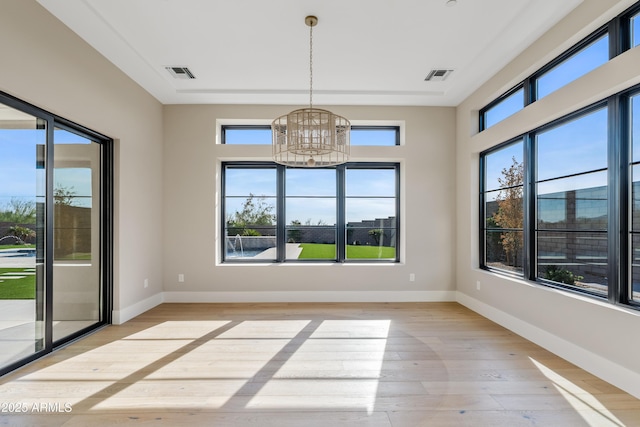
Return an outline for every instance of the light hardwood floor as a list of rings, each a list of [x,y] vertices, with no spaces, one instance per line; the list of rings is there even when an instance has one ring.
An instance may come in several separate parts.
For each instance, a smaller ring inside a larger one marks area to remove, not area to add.
[[[0,402],[5,410],[23,408],[27,413],[0,413],[0,426],[85,426],[114,425],[327,427],[332,426],[509,426],[640,426],[640,401],[530,342],[455,303],[384,303],[376,304],[163,304],[121,326],[111,326],[0,379]]]

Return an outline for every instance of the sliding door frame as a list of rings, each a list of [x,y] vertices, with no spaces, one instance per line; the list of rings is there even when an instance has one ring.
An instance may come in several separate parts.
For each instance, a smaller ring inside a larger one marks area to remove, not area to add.
[[[4,366],[0,366],[0,376],[12,371],[51,352],[65,344],[112,322],[113,292],[113,209],[114,200],[113,193],[114,169],[113,159],[114,155],[113,142],[111,138],[69,120],[56,115],[3,92],[0,92],[0,103],[33,116],[46,122],[45,164],[46,176],[45,218],[44,291],[44,345],[30,355]],[[100,223],[100,304],[99,321],[53,342],[53,280],[54,242],[53,238],[54,228],[54,131],[55,127],[64,129],[83,136],[100,145]]]

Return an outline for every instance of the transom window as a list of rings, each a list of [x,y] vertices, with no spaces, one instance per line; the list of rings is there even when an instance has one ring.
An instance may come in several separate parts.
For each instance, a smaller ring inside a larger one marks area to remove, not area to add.
[[[353,146],[389,146],[400,145],[400,126],[351,126],[350,143]],[[256,144],[261,145],[270,145],[272,141],[271,127],[267,125],[222,125],[221,130],[221,143],[232,145]]]
[[[553,63],[551,68],[541,74],[535,79],[536,99],[540,99],[584,75],[605,63],[609,60],[609,39],[608,34],[604,34],[593,41],[588,40],[579,45],[577,49],[568,52]]]
[[[506,94],[488,106],[480,112],[481,122],[481,128],[485,129],[492,126],[524,108],[525,101],[524,98],[524,90],[521,86],[513,91]]]
[[[610,59],[630,47],[637,46],[640,42],[640,34],[638,34],[638,12],[634,15],[623,15],[620,20],[613,20],[611,25],[615,27],[613,31],[622,31],[632,41],[615,47],[610,46],[608,28],[601,29],[590,35],[520,83],[513,89],[505,93],[482,108],[479,113],[479,130],[482,131],[498,123],[521,110],[526,106],[546,96],[604,64]]]

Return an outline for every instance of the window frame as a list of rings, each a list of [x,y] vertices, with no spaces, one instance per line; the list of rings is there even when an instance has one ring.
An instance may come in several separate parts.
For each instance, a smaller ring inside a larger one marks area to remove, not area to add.
[[[531,103],[540,99],[538,92],[538,80],[552,70],[572,58],[579,53],[604,36],[609,36],[608,45],[608,61],[618,54],[615,51],[615,35],[611,34],[609,25],[604,25],[584,38],[538,70],[530,76],[529,81],[530,86],[529,90],[531,94]],[[580,75],[564,85],[559,87],[561,88],[572,82],[593,70]],[[555,90],[549,93],[550,94],[556,91]]]
[[[610,221],[612,214],[611,196],[613,189],[610,182],[612,177],[609,172],[611,167],[611,151],[612,140],[610,132],[611,118],[609,107],[609,100],[605,99],[594,103],[541,126],[529,132],[529,146],[524,151],[531,150],[533,162],[528,166],[532,169],[529,174],[532,178],[530,182],[530,210],[524,214],[530,216],[530,223],[529,236],[533,250],[530,254],[531,258],[528,263],[530,273],[528,279],[556,288],[568,290],[600,298],[609,299],[611,288],[606,295],[585,289],[579,289],[574,286],[552,281],[539,276],[538,265],[538,239],[537,235],[539,231],[553,233],[581,232],[588,233],[601,233],[606,235],[607,245],[607,276],[611,277],[611,253],[613,236]],[[557,128],[595,112],[603,108],[607,109],[608,118],[607,123],[607,164],[606,168],[584,171],[560,177],[547,178],[541,181],[537,181],[538,164],[536,135]],[[607,215],[608,223],[606,229],[602,230],[552,230],[538,230],[538,214],[537,209],[538,197],[537,184],[549,182],[554,180],[580,176],[596,172],[607,171]],[[608,283],[608,289],[612,284]]]
[[[400,126],[396,125],[352,125],[351,128],[352,132],[354,130],[359,131],[357,130],[373,131],[380,130],[384,131],[391,130],[395,131],[395,143],[392,145],[378,145],[381,146],[388,147],[395,146],[399,146],[401,142],[400,135]],[[351,146],[367,146],[365,147],[376,146],[374,145],[359,144],[355,145],[351,144]]]
[[[631,270],[632,238],[631,231],[632,204],[631,195],[632,177],[630,173],[632,159],[631,154],[630,104],[632,96],[640,96],[640,84],[638,84],[529,131],[483,151],[479,155],[479,269],[505,276],[516,277],[545,286],[605,301],[640,311],[640,300],[633,300],[633,287]],[[606,295],[551,281],[537,276],[537,201],[536,176],[537,172],[536,143],[536,135],[540,133],[596,111],[602,108],[607,108],[607,214],[608,224],[605,232],[607,236],[607,263],[608,291]],[[524,187],[523,191],[524,203],[524,274],[517,274],[488,266],[486,262],[485,246],[486,228],[484,224],[486,183],[485,170],[487,156],[521,139],[524,145]]]
[[[487,113],[491,110],[516,93],[521,90],[523,90],[523,106],[519,110],[515,111],[508,116],[501,120],[495,123],[494,125],[511,116],[524,108],[527,104],[527,92],[525,83],[521,82],[488,104],[479,111],[479,130],[482,131],[492,126],[487,126]]]
[[[223,145],[269,145],[267,144],[227,144],[226,140],[227,138],[226,134],[227,130],[267,130],[271,131],[271,125],[243,125],[223,124],[220,128],[220,143]],[[271,144],[271,140],[269,140],[269,144]]]
[[[91,332],[112,323],[113,300],[114,224],[114,140],[105,135],[18,98],[0,90],[0,103],[38,118],[45,125],[46,139],[44,157],[40,166],[46,169],[46,196],[44,230],[44,246],[37,249],[43,251],[44,279],[44,287],[36,291],[42,293],[43,301],[36,304],[43,304],[43,342],[40,349],[20,359],[0,367],[0,377],[52,352],[75,340],[86,336]],[[99,272],[100,288],[98,292],[99,308],[99,321],[54,340],[53,331],[53,301],[55,294],[53,287],[54,265],[59,263],[54,257],[54,196],[55,142],[54,131],[57,128],[68,130],[87,138],[100,145],[101,153],[99,162],[100,166],[100,194],[95,196],[100,198],[100,250],[99,259],[100,267]]]
[[[633,47],[631,22],[634,17],[640,18],[640,1],[627,9],[612,19],[606,24],[600,27],[527,77],[480,109],[478,113],[478,131],[482,132],[492,126],[486,126],[486,113],[491,109],[521,88],[524,89],[524,108],[539,99],[537,92],[537,81],[542,76],[588,46],[602,36],[608,35],[609,39],[608,47],[610,60]]]
[[[640,1],[627,9],[617,18],[619,29],[618,38],[620,42],[620,51],[624,51],[640,45],[633,45],[633,29],[632,22],[634,18],[637,18],[640,26]]]
[[[480,235],[479,244],[480,264],[481,268],[510,276],[519,278],[526,277],[527,270],[526,265],[527,236],[525,231],[527,226],[527,196],[528,194],[526,174],[526,167],[527,163],[525,135],[520,135],[480,153],[479,177],[480,187],[480,191],[479,195],[480,199],[479,219]],[[486,156],[490,154],[501,150],[507,147],[520,142],[523,144],[523,162],[525,170],[523,186],[523,252],[523,273],[487,266],[486,259],[487,230],[489,230],[486,226],[486,194],[490,191],[496,190],[487,190],[486,185]]]
[[[287,169],[297,169],[278,164],[274,162],[260,161],[225,161],[220,163],[221,173],[220,210],[220,232],[223,237],[218,247],[220,254],[218,258],[222,264],[283,263],[315,264],[322,263],[379,263],[388,264],[399,263],[401,259],[401,231],[400,168],[400,162],[350,162],[340,165],[324,168],[336,171],[336,259],[286,259],[286,233],[287,229],[285,212],[286,194],[285,182]],[[227,259],[226,254],[226,196],[225,192],[226,182],[226,171],[228,167],[235,168],[272,168],[276,170],[276,256],[274,260],[256,259]],[[380,259],[374,258],[368,259],[356,258],[346,258],[346,213],[345,209],[346,199],[346,169],[394,169],[394,180],[396,221],[395,228],[395,259]]]
[[[395,141],[393,145],[372,145],[375,146],[379,146],[388,147],[401,145],[401,134],[399,125],[352,125],[350,130],[366,130],[373,131],[377,130],[386,131],[391,130],[395,131]],[[227,145],[226,141],[227,137],[226,134],[227,130],[271,130],[271,125],[232,124],[222,124],[220,127],[220,144]],[[267,145],[271,144],[271,139],[269,143],[259,144],[227,144],[230,145]],[[351,146],[373,146],[371,145],[362,144],[353,145]]]

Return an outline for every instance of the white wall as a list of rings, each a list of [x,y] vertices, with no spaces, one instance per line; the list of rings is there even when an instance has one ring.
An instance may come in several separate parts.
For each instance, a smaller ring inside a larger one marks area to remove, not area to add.
[[[610,306],[592,299],[489,273],[479,269],[478,248],[479,235],[478,212],[478,166],[479,152],[640,82],[640,46],[623,54],[608,63],[481,133],[477,133],[478,110],[541,66],[630,6],[635,1],[585,0],[576,10],[535,43],[457,108],[457,223],[458,233],[456,259],[458,299],[462,303],[551,350],[616,385],[640,397],[640,340],[634,339],[640,329],[640,312]],[[479,291],[476,286],[478,280],[482,284]]]
[[[162,105],[51,15],[33,0],[3,0],[0,9],[0,51],[2,55],[2,66],[0,70],[0,90],[116,139],[115,238],[114,317],[116,321],[124,320],[160,300],[162,287]],[[149,278],[149,285],[145,290],[143,283],[145,278]]]
[[[172,105],[164,108],[165,165],[164,224],[165,235],[164,270],[165,295],[166,301],[389,301],[438,300],[454,298],[453,258],[454,252],[454,188],[455,110],[451,108],[425,108],[327,107],[336,113],[349,118],[352,122],[378,120],[403,122],[405,145],[397,147],[352,147],[352,160],[401,161],[402,217],[401,251],[404,255],[401,264],[271,264],[255,265],[219,264],[220,238],[218,213],[220,172],[220,162],[224,160],[270,160],[271,146],[216,145],[217,121],[228,119],[266,122],[299,106],[248,106]],[[185,283],[177,282],[178,274],[185,274]],[[409,273],[415,273],[416,282],[409,282]]]

